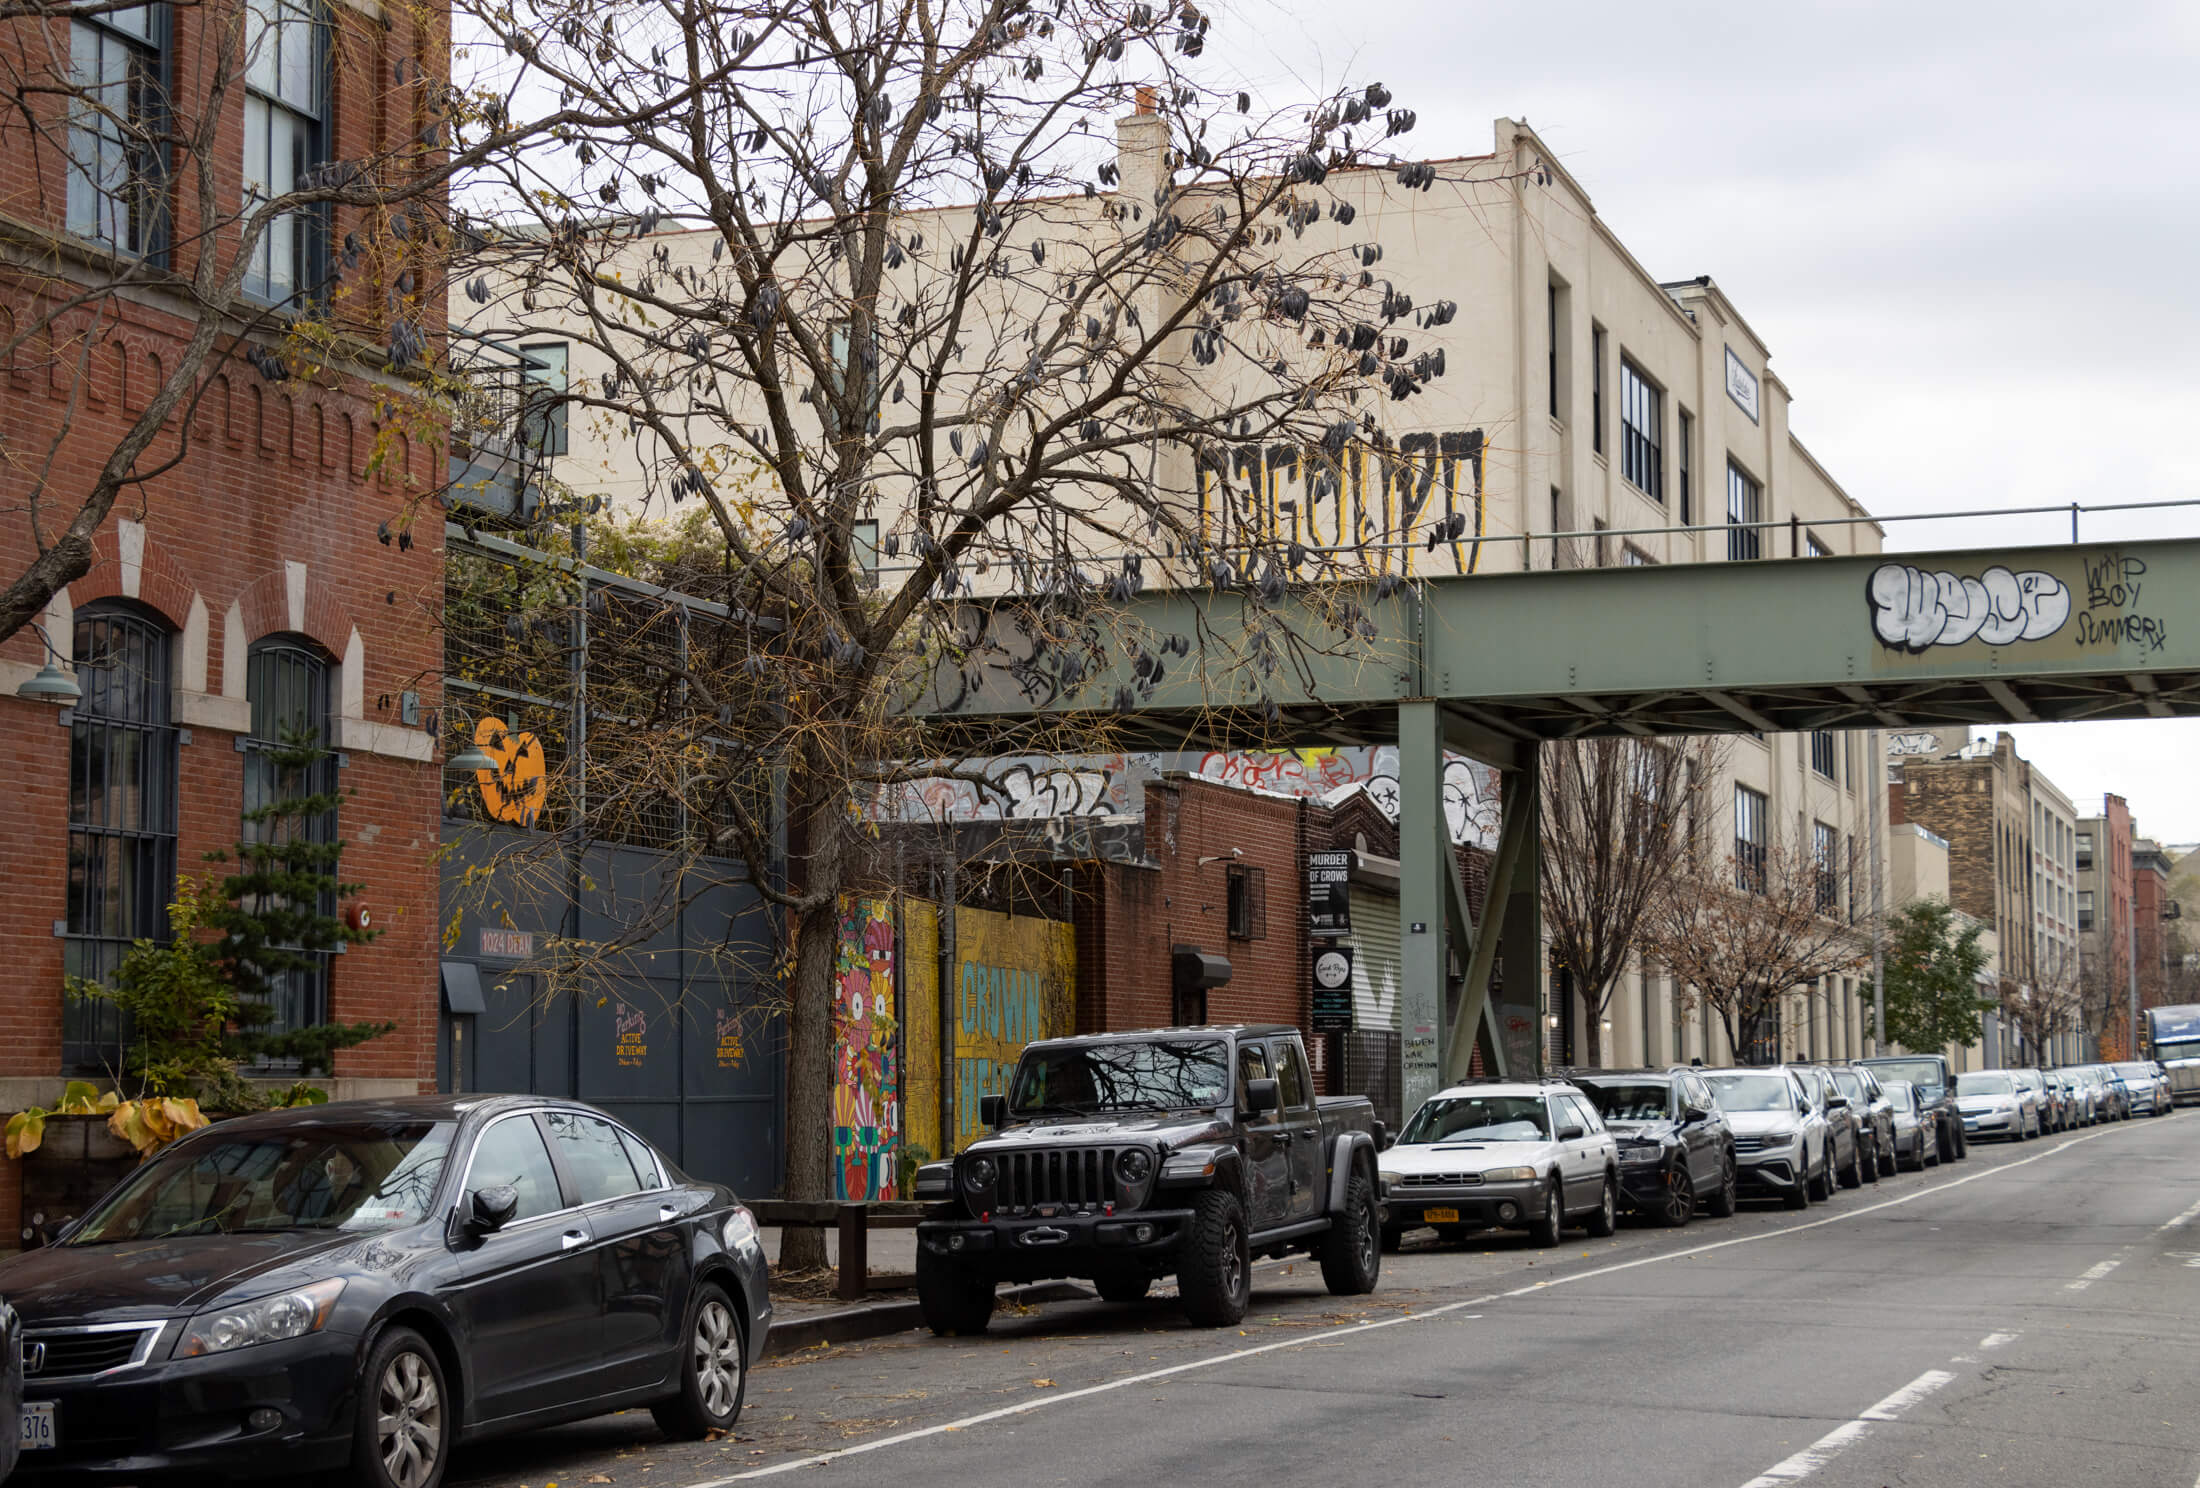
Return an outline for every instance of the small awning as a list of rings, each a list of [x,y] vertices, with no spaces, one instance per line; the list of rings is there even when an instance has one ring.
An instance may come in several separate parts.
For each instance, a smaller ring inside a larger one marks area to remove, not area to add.
[[[442,996],[445,1009],[452,1014],[483,1014],[486,1010],[477,968],[472,962],[445,960],[440,963]]]

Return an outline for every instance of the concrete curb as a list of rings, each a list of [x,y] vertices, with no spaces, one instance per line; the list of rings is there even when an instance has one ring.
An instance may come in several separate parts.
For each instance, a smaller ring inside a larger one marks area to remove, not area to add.
[[[825,1344],[861,1341],[908,1331],[923,1326],[920,1305],[914,1299],[861,1305],[774,1323],[767,1337],[766,1358]],[[1093,1300],[1095,1292],[1073,1282],[1059,1281],[1004,1288],[999,1293],[1001,1301],[1030,1305],[1062,1301]]]

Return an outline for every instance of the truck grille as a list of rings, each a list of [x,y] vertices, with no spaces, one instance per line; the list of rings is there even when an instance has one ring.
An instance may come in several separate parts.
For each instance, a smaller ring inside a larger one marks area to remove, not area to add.
[[[1009,1211],[1039,1204],[1092,1205],[1119,1202],[1115,1148],[1041,1151],[1006,1154],[1000,1158],[998,1207]]]
[[[96,1375],[135,1362],[139,1348],[149,1333],[158,1332],[159,1323],[150,1323],[141,1327],[119,1328],[85,1332],[27,1330],[23,1338],[27,1377],[40,1381]]]

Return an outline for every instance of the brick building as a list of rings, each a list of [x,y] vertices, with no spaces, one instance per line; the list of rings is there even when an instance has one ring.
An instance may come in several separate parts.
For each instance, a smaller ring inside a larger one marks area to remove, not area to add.
[[[119,1030],[96,1004],[63,1005],[64,974],[106,975],[134,937],[164,938],[175,878],[243,835],[242,812],[272,789],[266,746],[290,723],[316,728],[337,753],[325,768],[346,797],[334,824],[380,937],[294,977],[277,1009],[288,1026],[327,1020],[396,1020],[396,1033],[338,1056],[340,1093],[415,1089],[433,1082],[439,769],[432,729],[439,703],[440,543],[378,542],[378,528],[441,483],[443,454],[432,424],[400,426],[390,411],[403,384],[378,366],[390,285],[339,303],[327,292],[342,240],[378,234],[352,209],[313,209],[275,219],[241,265],[233,217],[199,218],[200,159],[169,157],[151,97],[159,92],[176,138],[198,126],[216,45],[204,28],[232,24],[232,9],[155,5],[16,29],[28,69],[64,59],[62,79],[129,75],[132,89],[63,127],[11,132],[0,144],[0,211],[9,245],[0,259],[0,346],[21,338],[0,375],[0,582],[13,581],[74,514],[123,435],[180,374],[206,284],[234,270],[238,293],[197,376],[92,539],[91,567],[0,646],[0,749],[13,802],[0,872],[13,891],[0,925],[0,1090],[9,1110],[57,1095],[63,1079],[113,1064]],[[368,159],[413,136],[418,122],[390,80],[445,49],[407,13],[350,0],[323,13],[255,11],[247,77],[229,81],[209,169],[227,215],[296,187],[316,161]],[[275,363],[290,324],[310,319],[331,332],[327,364],[304,375]],[[64,707],[18,695],[51,659],[81,693]],[[14,1233],[18,1167],[0,1164],[0,1232]],[[82,308],[55,317],[48,307],[73,296]]]
[[[2130,981],[2128,940],[2134,923],[2136,889],[2133,873],[2134,824],[2126,800],[2110,793],[2104,797],[2102,813],[2079,821],[2076,851],[2079,892],[2080,945],[2091,1018],[2102,1033],[2102,1057],[2127,1057],[2132,1045],[2127,1035]]]

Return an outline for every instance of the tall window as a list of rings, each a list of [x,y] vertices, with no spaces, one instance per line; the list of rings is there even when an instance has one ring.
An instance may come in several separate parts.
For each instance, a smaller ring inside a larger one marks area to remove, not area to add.
[[[70,730],[70,791],[64,963],[67,974],[104,982],[136,938],[167,941],[166,909],[171,900],[176,870],[177,731],[170,720],[171,638],[166,630],[130,607],[103,605],[78,611],[74,628],[75,668],[83,696],[74,709]],[[68,1001],[64,1005],[64,1062],[73,1068],[114,1062],[123,1032],[119,1012],[105,1003]]]
[[[249,842],[281,841],[301,832],[309,842],[324,843],[337,841],[337,812],[332,809],[307,819],[252,820],[253,813],[282,801],[335,793],[336,761],[333,751],[303,768],[280,761],[276,752],[307,741],[330,745],[330,667],[319,651],[300,638],[279,637],[257,643],[249,655],[247,681],[252,733],[244,742],[245,759],[242,839]],[[271,1031],[285,1031],[327,1021],[328,956],[316,954],[312,967],[282,972],[273,991]],[[323,914],[335,913],[334,895],[327,895],[317,909]]]
[[[1265,870],[1253,865],[1231,864],[1226,868],[1226,925],[1228,938],[1243,940],[1265,939]]]
[[[1624,477],[1654,500],[1661,503],[1665,500],[1661,435],[1662,421],[1662,393],[1645,379],[1632,363],[1623,358],[1620,365],[1620,388],[1622,400],[1622,464]]]
[[[1734,560],[1756,559],[1762,557],[1762,529],[1755,525],[1763,520],[1762,487],[1731,461],[1728,466],[1728,482],[1729,559]]]
[[[1745,786],[1736,785],[1734,801],[1734,852],[1738,887],[1749,892],[1763,892],[1765,885],[1767,842],[1767,796]]]
[[[1807,556],[1816,557],[1832,556],[1832,549],[1814,532],[1808,532],[1805,538]]]
[[[247,18],[247,83],[244,168],[246,209],[250,211],[299,187],[306,172],[326,158],[325,29],[315,0],[250,0]],[[245,278],[246,292],[278,304],[313,289],[320,278],[322,213],[308,210],[287,213],[266,223]]]
[[[2094,891],[2081,889],[2078,893],[2078,927],[2081,932],[2092,931],[2094,923]]]
[[[524,401],[521,417],[522,433],[526,447],[548,457],[567,454],[567,405],[563,399],[568,389],[569,345],[563,342],[524,345],[519,348],[521,385]]]
[[[1592,326],[1592,446],[1595,453],[1603,453],[1605,448],[1604,433],[1604,370],[1607,333],[1602,326]]]
[[[163,126],[163,55],[167,33],[167,8],[148,4],[74,20],[70,24],[71,82],[75,92],[71,100],[65,220],[71,232],[132,256],[153,256],[164,247],[161,205],[162,155],[151,139]]]
[[[1682,526],[1692,525],[1693,516],[1692,499],[1692,470],[1693,416],[1685,409],[1678,409],[1677,454],[1677,483],[1679,503],[1679,519]]]
[[[1840,861],[1839,834],[1836,828],[1823,822],[1815,822],[1813,842],[1816,881],[1816,905],[1819,912],[1830,916],[1838,914],[1840,905]]]
[[[1818,730],[1811,733],[1811,762],[1815,772],[1829,779],[1837,779],[1838,744],[1835,734],[1830,731]]]
[[[1559,370],[1560,321],[1559,288],[1555,283],[1547,284],[1548,361],[1549,413],[1554,420],[1561,417]]]

